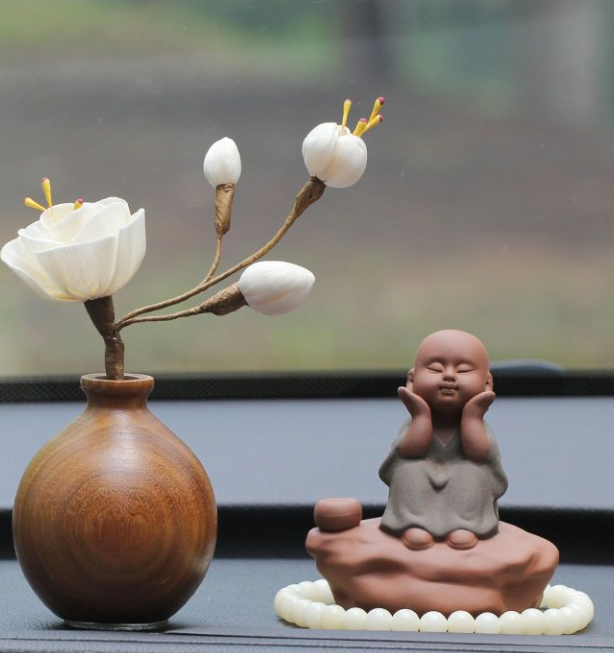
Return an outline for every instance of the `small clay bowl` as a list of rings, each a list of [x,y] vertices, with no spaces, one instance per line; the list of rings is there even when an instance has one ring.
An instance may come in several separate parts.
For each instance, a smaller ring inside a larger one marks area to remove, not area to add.
[[[318,501],[314,510],[314,516],[316,524],[322,531],[335,532],[345,531],[358,526],[362,518],[362,508],[361,504],[357,499],[351,498],[329,498]]]

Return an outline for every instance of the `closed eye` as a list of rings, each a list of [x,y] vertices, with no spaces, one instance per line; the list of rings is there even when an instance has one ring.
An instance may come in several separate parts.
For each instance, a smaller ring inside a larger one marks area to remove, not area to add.
[[[473,368],[465,367],[459,367],[457,370],[458,373],[466,373],[474,371],[474,369]]]

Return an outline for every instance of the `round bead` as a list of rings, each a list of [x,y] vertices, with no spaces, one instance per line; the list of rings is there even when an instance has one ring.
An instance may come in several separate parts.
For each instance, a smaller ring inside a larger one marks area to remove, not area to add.
[[[292,611],[292,620],[297,626],[305,628],[307,625],[305,620],[306,610],[307,607],[313,603],[307,599],[298,599],[294,604]]]
[[[500,634],[523,634],[525,629],[525,623],[522,615],[515,611],[508,611],[499,616],[500,626]]]
[[[420,627],[420,618],[413,610],[407,609],[402,609],[395,613],[392,618],[392,630],[396,631],[417,632]]]
[[[572,608],[568,606],[563,606],[560,611],[564,617],[566,626],[562,634],[572,634],[580,630],[581,626],[581,615],[577,611]]]
[[[287,588],[283,588],[278,591],[275,597],[274,602],[274,610],[277,616],[282,616],[280,611],[281,609],[281,604],[284,597],[289,596],[295,596],[295,592]]]
[[[294,605],[299,599],[294,592],[289,592],[284,595],[281,599],[279,608],[281,618],[290,623],[293,623],[293,619]]]
[[[343,626],[345,630],[364,630],[367,616],[366,611],[358,607],[354,607],[346,611],[344,618]]]
[[[571,597],[571,591],[566,586],[562,585],[556,585],[551,587],[548,594],[548,608],[560,608],[567,604]]]
[[[423,615],[420,620],[420,630],[423,632],[446,632],[447,628],[447,621],[445,617],[442,613],[435,611],[430,611]]]
[[[303,598],[315,601],[319,600],[320,593],[319,589],[314,582],[304,581],[300,583],[299,582],[298,591]]]
[[[559,609],[553,608],[545,610],[544,614],[544,635],[562,635],[566,627],[565,618]]]
[[[392,615],[388,610],[381,608],[374,608],[367,615],[365,623],[365,629],[372,631],[390,631],[392,627]]]
[[[589,610],[590,620],[594,619],[594,605],[591,599],[586,593],[582,592],[574,592],[571,596],[570,603],[576,603],[586,605]]]
[[[545,623],[543,614],[541,610],[535,608],[531,608],[525,610],[521,613],[524,619],[525,627],[524,634],[531,635],[542,635],[544,632]]]
[[[471,633],[475,632],[475,620],[469,612],[460,610],[452,613],[447,620],[447,628],[448,632],[457,633]]]
[[[482,634],[500,634],[500,622],[498,617],[494,614],[489,612],[485,612],[477,616],[475,622],[475,632]]]
[[[548,606],[548,596],[550,589],[550,585],[547,585],[543,593],[541,602],[539,607],[542,608],[547,608]]]
[[[591,620],[590,615],[590,609],[585,603],[581,603],[571,602],[567,607],[577,612],[579,616],[580,620],[580,624],[578,630],[582,630],[588,625]]]
[[[326,606],[322,613],[321,622],[321,628],[328,630],[339,630],[343,629],[343,625],[345,610],[340,606],[335,604]]]
[[[322,613],[327,606],[321,602],[312,602],[305,610],[304,619],[306,626],[311,629],[320,629],[321,627]]]
[[[317,587],[318,595],[315,600],[322,602],[328,605],[334,603],[334,598],[328,582],[326,579],[319,579],[313,584]]]

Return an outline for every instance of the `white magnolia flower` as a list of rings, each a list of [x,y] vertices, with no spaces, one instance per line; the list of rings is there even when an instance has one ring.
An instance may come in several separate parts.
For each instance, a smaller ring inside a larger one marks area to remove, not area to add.
[[[228,137],[224,137],[213,144],[209,149],[204,160],[204,173],[208,181],[214,188],[223,184],[236,184],[240,178],[241,170],[241,161],[239,151],[235,142]]]
[[[335,188],[344,188],[355,184],[361,177],[367,165],[367,148],[361,136],[381,121],[382,117],[379,112],[384,102],[384,98],[378,98],[375,103],[373,111],[369,120],[361,119],[358,123],[353,133],[346,127],[347,120],[351,106],[351,100],[346,100],[344,104],[344,113],[341,125],[333,122],[323,123],[315,127],[304,139],[302,150],[304,161],[310,175],[318,178],[328,186]]]
[[[47,299],[64,301],[84,301],[112,295],[126,284],[137,271],[144,257],[146,246],[145,223],[145,210],[141,209],[132,215],[125,200],[113,196],[93,203],[86,202],[81,205],[57,204],[43,211],[39,220],[18,232],[18,237],[5,245],[0,252],[0,258],[25,282],[37,293]]]
[[[268,315],[277,315],[289,312],[298,307],[310,292],[315,280],[314,274],[305,268],[291,263],[276,261],[262,261],[249,266],[243,273],[238,282],[238,286],[248,305],[261,313]]]

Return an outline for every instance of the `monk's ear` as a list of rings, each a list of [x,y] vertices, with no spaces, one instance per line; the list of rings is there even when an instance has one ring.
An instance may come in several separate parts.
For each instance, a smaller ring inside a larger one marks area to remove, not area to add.
[[[415,373],[414,368],[412,368],[408,371],[407,378],[407,383],[406,387],[411,391],[413,391],[413,385]]]
[[[488,373],[487,377],[486,382],[485,390],[489,391],[493,391],[493,378],[491,373]]]

